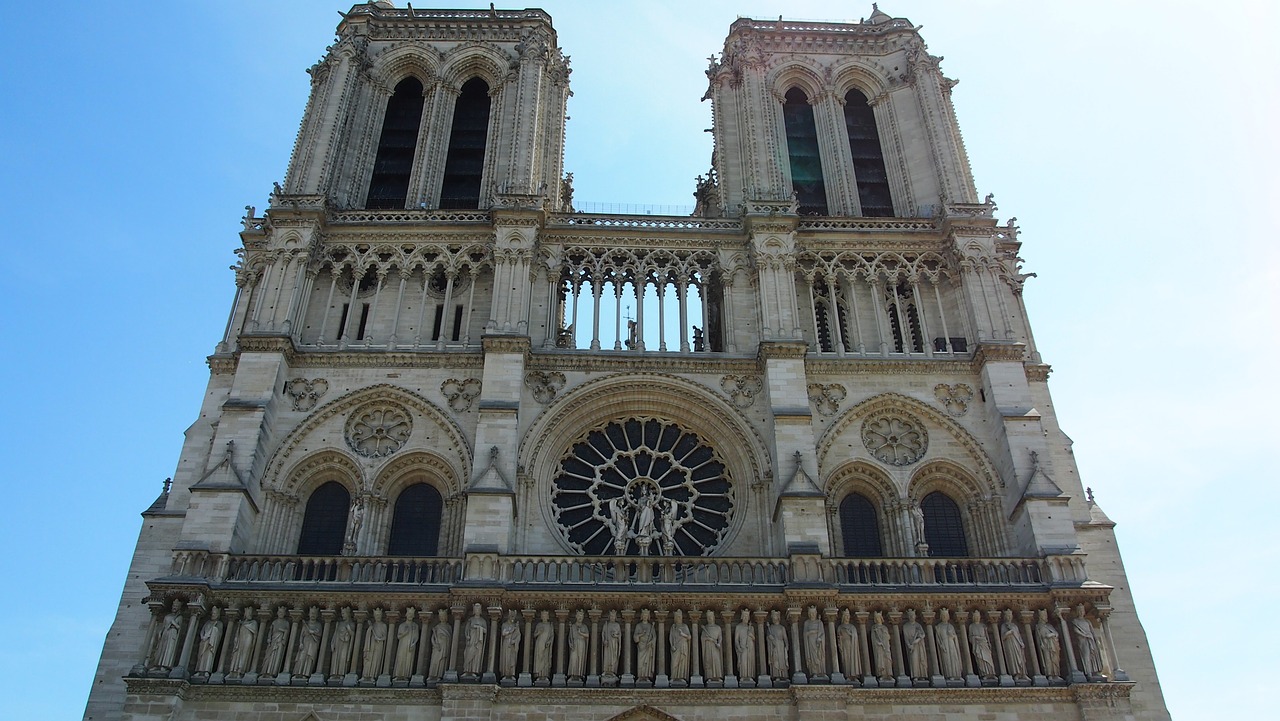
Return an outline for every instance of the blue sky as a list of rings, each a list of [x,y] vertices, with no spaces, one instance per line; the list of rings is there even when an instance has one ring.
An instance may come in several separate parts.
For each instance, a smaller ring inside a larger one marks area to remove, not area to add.
[[[1280,632],[1267,605],[1280,588],[1268,561],[1279,540],[1271,513],[1280,503],[1274,471],[1265,471],[1280,434],[1272,366],[1280,350],[1280,255],[1273,237],[1280,102],[1280,10],[1274,3],[927,1],[886,0],[881,8],[916,22],[949,76],[961,79],[953,94],[980,194],[995,193],[1001,217],[1018,216],[1029,272],[1026,299],[1064,429],[1073,438],[1082,476],[1114,521],[1170,709],[1177,719],[1261,718],[1275,713],[1269,689]],[[3,524],[0,683],[13,718],[71,718],[81,714],[101,644],[115,608],[143,510],[174,470],[184,430],[194,419],[208,374],[204,361],[222,332],[233,293],[231,265],[243,205],[264,206],[273,181],[282,179],[309,87],[304,69],[321,56],[345,5],[324,1],[6,4],[10,30],[0,50],[0,196],[7,206],[5,273],[17,283],[0,341],[8,520]],[[566,154],[579,202],[690,205],[694,177],[707,169],[711,148],[703,69],[736,16],[856,20],[870,5],[791,0],[771,2],[544,3],[574,64]]]

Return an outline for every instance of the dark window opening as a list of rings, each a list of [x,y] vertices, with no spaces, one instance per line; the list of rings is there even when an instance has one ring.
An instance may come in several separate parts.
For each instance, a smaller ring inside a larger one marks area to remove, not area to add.
[[[441,335],[444,307],[443,309],[443,305],[436,305],[434,313],[434,322],[431,340],[436,341],[440,339]]]
[[[839,508],[844,557],[865,558],[881,557],[883,553],[877,515],[874,505],[864,495],[857,493],[851,493],[842,500]]]
[[[814,306],[818,336],[818,345],[821,352],[833,352],[833,346],[829,323],[830,319],[826,303],[820,300],[814,303]]]
[[[462,319],[464,307],[461,305],[456,305],[453,320],[453,329],[451,337],[451,340],[456,342],[460,340]]]
[[[349,309],[349,303],[343,303],[340,317],[339,328],[339,338],[345,337],[347,329],[347,320]]]
[[[793,188],[799,205],[798,212],[803,215],[828,215],[828,210],[825,186],[813,110],[804,92],[798,88],[792,88],[786,93],[783,111]]]
[[[862,215],[869,217],[893,217],[894,211],[881,144],[873,111],[864,94],[855,88],[846,93],[844,108],[845,121],[853,163],[853,170],[859,197]]]
[[[321,556],[342,554],[350,502],[349,491],[340,483],[331,480],[313,491],[306,505],[297,551],[298,555],[314,555]]]
[[[365,207],[381,209],[405,208],[423,108],[423,87],[417,79],[411,77],[403,80],[397,85],[392,96],[388,102]]]
[[[900,353],[907,352],[924,353],[924,343],[919,314],[914,304],[909,300],[912,294],[910,287],[904,283],[889,289],[890,296],[887,310],[894,346],[894,352]],[[902,320],[905,316],[907,328],[902,328]]]
[[[935,352],[947,352],[947,342],[949,339],[950,345],[951,352],[962,353],[967,352],[967,339],[964,337],[952,337],[948,338],[942,337],[934,337],[934,348]]]
[[[370,304],[364,303],[362,305],[362,309],[357,331],[356,340],[363,340],[365,336],[370,310]]]
[[[924,516],[925,540],[929,547],[929,555],[937,557],[964,557],[969,555],[961,513],[956,502],[943,493],[935,491],[927,495],[921,502],[920,506]]]
[[[387,554],[394,556],[437,556],[442,512],[442,499],[440,494],[433,486],[423,483],[418,483],[407,488],[401,493],[395,504]]]
[[[482,176],[490,115],[489,85],[479,78],[472,78],[463,85],[456,101],[441,191],[440,207],[447,209],[479,208]]]

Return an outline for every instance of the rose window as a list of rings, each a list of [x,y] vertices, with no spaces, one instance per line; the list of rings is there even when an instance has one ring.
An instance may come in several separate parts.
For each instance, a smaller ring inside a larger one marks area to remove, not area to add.
[[[407,442],[412,430],[412,422],[409,412],[398,405],[387,403],[380,403],[363,407],[351,415],[346,425],[345,436],[348,445],[359,455],[371,458],[380,458],[391,454],[398,450]]]
[[[561,534],[575,551],[588,555],[644,555],[699,556],[708,554],[720,544],[730,526],[734,504],[733,487],[727,470],[714,449],[693,434],[670,422],[649,418],[630,418],[589,431],[573,443],[561,459],[559,472],[553,481],[551,508]]]
[[[862,441],[872,456],[885,463],[897,466],[905,466],[917,461],[926,453],[928,442],[927,432],[919,421],[904,414],[888,413],[867,418],[862,427]]]

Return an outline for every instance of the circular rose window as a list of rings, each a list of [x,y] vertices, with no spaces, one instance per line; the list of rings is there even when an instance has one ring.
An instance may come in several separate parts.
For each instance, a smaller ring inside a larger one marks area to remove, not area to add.
[[[718,546],[730,526],[734,504],[733,487],[724,464],[713,449],[696,435],[670,422],[649,418],[632,418],[609,423],[590,431],[571,444],[561,460],[559,471],[553,481],[551,508],[561,534],[574,550],[585,555],[642,555],[705,556]]]

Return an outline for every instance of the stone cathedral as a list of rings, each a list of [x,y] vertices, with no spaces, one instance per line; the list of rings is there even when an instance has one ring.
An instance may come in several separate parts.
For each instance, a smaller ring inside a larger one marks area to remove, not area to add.
[[[563,159],[570,66],[543,10],[423,10],[384,2],[359,3],[342,16],[336,41],[310,70],[311,91],[288,169],[265,211],[244,216],[229,322],[209,361],[209,385],[171,481],[149,509],[89,699],[85,719],[329,721],[348,719],[937,719],[1168,719],[1109,520],[1079,479],[1069,439],[1059,427],[1025,310],[1018,229],[977,194],[945,77],[911,21],[877,11],[858,24],[737,19],[705,72],[715,140],[710,169],[695,181],[692,215],[608,214],[576,209]]]

